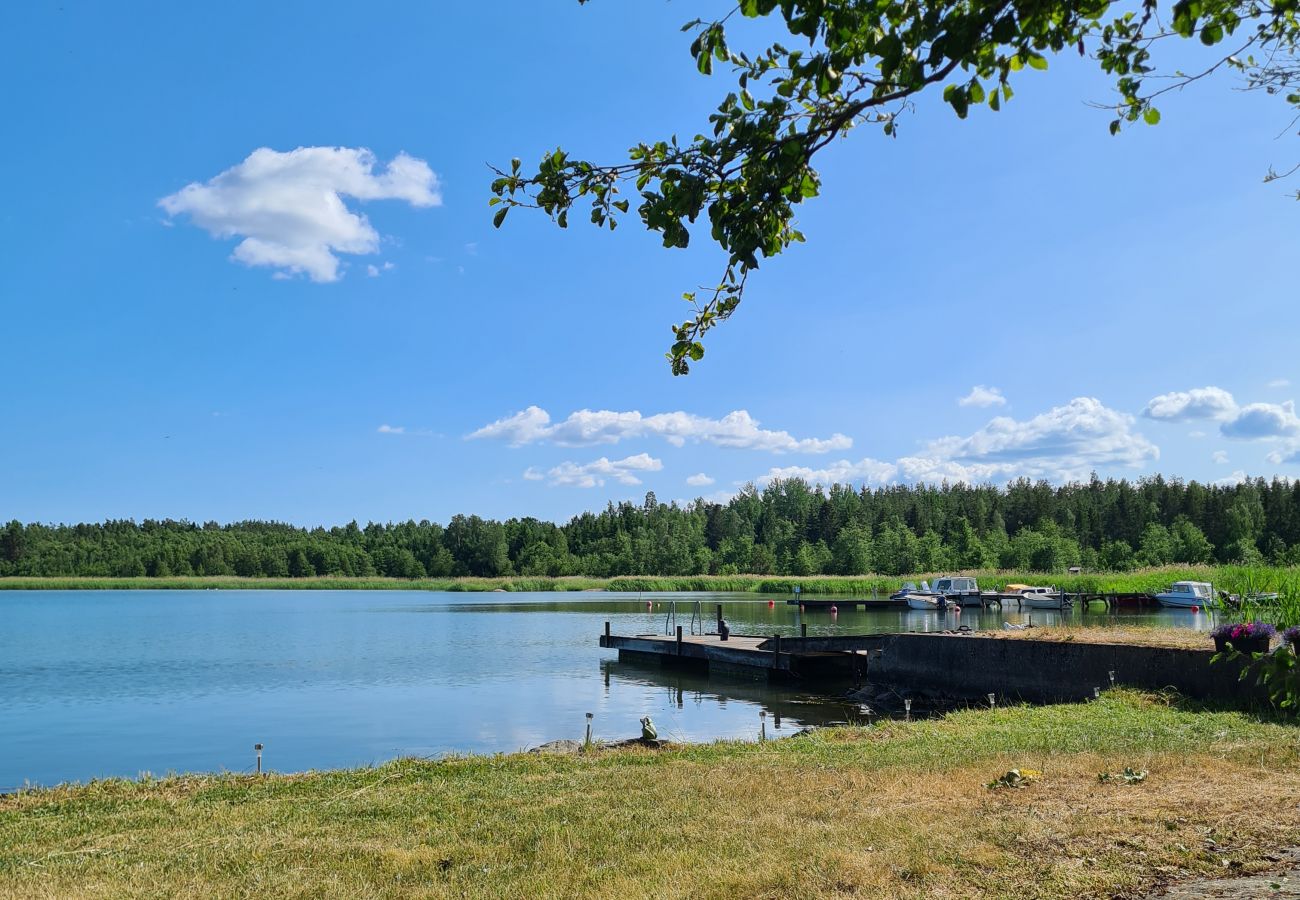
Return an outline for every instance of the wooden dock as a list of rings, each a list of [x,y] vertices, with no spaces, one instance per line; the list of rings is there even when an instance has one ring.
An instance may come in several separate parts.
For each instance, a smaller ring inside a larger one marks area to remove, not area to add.
[[[703,670],[777,679],[812,677],[830,679],[860,677],[866,670],[866,658],[884,646],[887,634],[832,637],[793,637],[774,635],[768,637],[731,634],[725,641],[716,633],[686,635],[679,626],[675,635],[641,634],[627,636],[611,634],[607,623],[599,643],[602,648],[619,650],[619,658],[643,662],[656,661],[665,665],[691,667]]]

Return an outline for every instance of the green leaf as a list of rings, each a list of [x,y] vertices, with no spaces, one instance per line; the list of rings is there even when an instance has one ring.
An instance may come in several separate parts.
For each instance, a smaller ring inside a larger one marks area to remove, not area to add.
[[[493,221],[494,228],[500,228],[509,210],[509,207],[503,207],[494,214]]]
[[[1160,112],[1155,107],[1149,107],[1144,111],[1143,118],[1146,124],[1151,125],[1155,125],[1160,122],[1161,116]]]

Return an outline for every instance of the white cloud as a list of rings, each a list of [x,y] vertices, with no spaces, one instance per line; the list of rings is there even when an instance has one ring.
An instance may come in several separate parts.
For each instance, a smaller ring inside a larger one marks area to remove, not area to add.
[[[386,262],[381,266],[377,266],[373,264],[367,264],[367,273],[369,277],[379,277],[382,272],[392,270],[396,266],[391,262]]]
[[[715,483],[715,479],[704,473],[697,473],[686,478],[686,484],[695,487],[704,487],[709,486]]]
[[[386,424],[382,424],[377,428],[377,433],[384,434],[401,435],[406,433],[406,428],[403,426],[393,426]]]
[[[1232,418],[1237,413],[1237,406],[1232,394],[1218,387],[1209,386],[1186,391],[1172,392],[1158,396],[1152,399],[1142,413],[1143,417],[1163,421],[1184,421],[1198,419],[1213,419],[1224,420]]]
[[[1288,387],[1291,385],[1291,381],[1286,378],[1278,378],[1272,380],[1267,383],[1267,387],[1275,389],[1283,389]]]
[[[543,473],[534,467],[529,467],[523,474],[524,480],[537,481],[543,480],[544,476]]]
[[[1206,432],[1199,430],[1194,430],[1189,432],[1188,433],[1188,437],[1198,439],[1206,437]]]
[[[1261,439],[1300,436],[1300,418],[1297,418],[1293,401],[1287,401],[1281,404],[1253,403],[1241,408],[1235,417],[1221,425],[1221,432],[1227,437],[1247,439]]]
[[[656,435],[679,447],[692,440],[730,448],[764,450],[776,453],[796,452],[821,453],[852,447],[852,439],[837,433],[828,438],[795,438],[787,432],[762,429],[757,421],[745,410],[734,411],[717,420],[679,411],[646,416],[637,411],[579,410],[553,425],[549,413],[536,406],[531,406],[524,410],[494,422],[469,434],[467,439],[491,439],[504,440],[514,447],[544,441],[571,447],[618,443],[622,440]]]
[[[1242,470],[1235,470],[1232,474],[1224,478],[1216,480],[1210,483],[1217,486],[1228,487],[1235,486],[1244,482],[1247,480],[1247,474]]]
[[[896,481],[900,471],[897,465],[869,458],[865,458],[857,462],[840,460],[819,468],[800,466],[773,467],[765,474],[756,479],[756,483],[763,485],[775,480],[784,480],[799,478],[810,483],[828,485],[837,483],[846,484],[853,483],[884,484]]]
[[[1213,452],[1212,456],[1212,461],[1218,464],[1225,464],[1229,462],[1229,458],[1227,452],[1221,450]]]
[[[779,478],[799,477],[822,484],[864,482],[870,484],[953,481],[979,482],[1020,477],[1041,478],[1059,482],[1086,479],[1094,469],[1136,468],[1159,458],[1159,448],[1132,429],[1134,417],[1105,407],[1097,399],[1081,397],[1025,421],[999,416],[968,437],[944,437],[930,442],[919,454],[901,458],[892,463],[866,457],[855,463],[843,460],[820,469],[797,467],[774,468],[756,481],[766,483]]]
[[[590,463],[582,464],[566,461],[548,470],[546,476],[550,485],[589,488],[604,486],[608,478],[624,485],[637,485],[642,483],[635,473],[640,472],[661,471],[663,462],[643,453],[619,460],[612,460],[602,457]],[[530,480],[541,480],[541,473],[531,467],[523,475]]]
[[[419,208],[441,205],[439,181],[426,162],[403,153],[376,172],[377,158],[367,148],[301,147],[287,153],[260,147],[239,164],[202,183],[194,182],[158,202],[170,216],[188,214],[194,223],[219,239],[242,238],[231,257],[247,265],[274,267],[278,278],[304,273],[315,282],[333,282],[340,278],[338,253],[367,254],[378,252],[380,237],[364,215],[351,211],[344,201],[345,196],[361,201],[396,198]]]
[[[976,385],[971,389],[970,393],[957,401],[960,406],[986,407],[1006,405],[1007,401],[999,388],[980,385]]]

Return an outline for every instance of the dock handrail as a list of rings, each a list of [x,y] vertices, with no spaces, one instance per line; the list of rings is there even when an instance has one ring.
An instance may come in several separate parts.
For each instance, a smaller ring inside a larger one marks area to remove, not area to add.
[[[693,604],[689,628],[689,634],[694,635],[705,635],[705,623],[703,615],[702,601],[696,600]],[[673,600],[668,602],[668,609],[665,620],[664,635],[672,634],[677,622],[677,601]]]

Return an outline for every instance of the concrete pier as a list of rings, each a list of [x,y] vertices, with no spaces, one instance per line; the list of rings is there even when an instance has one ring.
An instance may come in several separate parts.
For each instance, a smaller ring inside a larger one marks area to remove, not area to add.
[[[1188,698],[1238,701],[1259,696],[1259,689],[1239,680],[1240,664],[1209,664],[1214,649],[1182,649],[1124,644],[1070,642],[1001,637],[998,633],[897,633],[809,637],[731,635],[725,642],[717,634],[664,636],[651,634],[624,636],[610,634],[608,624],[599,646],[619,651],[620,658],[691,668],[712,673],[802,682],[812,688],[824,682],[828,687],[847,680],[896,685],[958,697],[985,698],[990,692],[1009,701],[1046,702],[1087,699],[1111,685],[1111,672],[1115,684],[1149,690],[1174,689]]]

